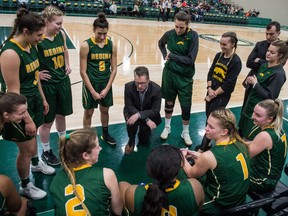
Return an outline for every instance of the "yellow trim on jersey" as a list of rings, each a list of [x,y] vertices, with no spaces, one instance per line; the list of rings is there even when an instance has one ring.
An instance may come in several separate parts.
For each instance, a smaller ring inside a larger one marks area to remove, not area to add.
[[[16,39],[10,39],[10,41],[18,46],[22,51],[26,51],[26,49],[22,47],[19,43],[14,40]],[[31,44],[28,44],[29,48],[33,47],[31,45]]]
[[[170,192],[177,188],[180,184],[180,181],[177,179],[175,179],[175,182],[173,188],[168,188],[164,191],[169,192]],[[149,185],[152,183],[148,184],[146,184],[145,187],[146,191],[149,187]]]
[[[91,164],[85,164],[80,166],[72,169],[75,171],[78,171],[83,169],[88,168],[92,166]]]
[[[94,36],[92,36],[91,39],[91,40],[96,46],[97,43]],[[103,45],[107,45],[108,43],[108,38],[105,39],[105,44]]]
[[[216,146],[222,146],[234,144],[236,141],[236,139],[233,139],[228,142],[224,141],[216,144]]]

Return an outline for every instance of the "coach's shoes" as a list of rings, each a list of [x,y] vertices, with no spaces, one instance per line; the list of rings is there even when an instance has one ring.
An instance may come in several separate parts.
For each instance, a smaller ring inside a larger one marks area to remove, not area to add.
[[[105,136],[104,133],[102,136],[101,134],[101,139],[111,145],[115,145],[116,144],[116,140],[108,134],[108,135]]]
[[[58,165],[60,164],[60,160],[54,155],[51,149],[48,151],[43,152],[41,156],[42,160],[46,162],[48,164],[53,166]]]
[[[39,160],[38,165],[35,166],[31,165],[31,171],[34,172],[42,172],[43,174],[50,175],[55,173],[55,169],[53,167],[49,166],[46,164],[41,160]]]
[[[191,139],[188,131],[183,132],[185,131],[183,131],[181,135],[181,136],[183,139],[186,146],[191,146],[193,142],[192,141]]]
[[[169,126],[165,126],[164,130],[163,131],[160,136],[161,139],[163,140],[167,140],[168,137],[171,132],[171,127]]]
[[[34,200],[38,200],[44,198],[47,194],[46,192],[34,186],[33,183],[29,182],[26,187],[23,188],[21,185],[21,181],[19,184],[20,184],[19,191],[20,194],[28,197]]]

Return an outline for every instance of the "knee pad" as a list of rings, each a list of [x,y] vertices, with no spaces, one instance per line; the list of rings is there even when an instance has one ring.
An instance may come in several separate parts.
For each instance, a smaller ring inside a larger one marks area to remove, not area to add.
[[[182,114],[182,119],[186,121],[189,120],[190,120],[190,116],[191,106],[181,106]]]
[[[168,104],[166,100],[165,102],[165,113],[169,114],[173,113],[174,105],[174,101],[173,104]]]

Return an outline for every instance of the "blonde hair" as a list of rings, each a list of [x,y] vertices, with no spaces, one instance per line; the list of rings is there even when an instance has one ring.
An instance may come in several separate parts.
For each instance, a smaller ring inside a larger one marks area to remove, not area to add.
[[[76,197],[81,201],[81,205],[86,212],[88,216],[91,215],[88,209],[79,195],[76,189],[76,182],[75,173],[73,168],[78,167],[86,163],[82,156],[83,152],[91,153],[93,148],[95,148],[95,141],[97,137],[96,132],[90,129],[86,128],[77,130],[76,130],[70,134],[65,136],[60,137],[60,149],[59,151],[60,155],[61,163],[67,173],[73,188],[73,192]]]
[[[266,116],[273,119],[273,121],[271,124],[271,126],[273,126],[275,132],[280,139],[281,133],[283,130],[283,118],[284,106],[282,100],[278,99],[274,100],[270,99],[267,99],[262,101],[257,104],[258,105],[266,110]]]
[[[44,19],[49,21],[49,22],[53,21],[53,17],[56,16],[63,16],[64,14],[61,10],[54,6],[47,6],[41,13],[41,14]]]
[[[217,119],[219,121],[221,129],[226,129],[228,130],[228,134],[230,138],[230,141],[234,139],[236,139],[238,142],[235,143],[238,148],[241,152],[249,154],[247,150],[248,150],[248,146],[245,143],[245,142],[240,136],[237,129],[236,124],[236,120],[235,116],[231,110],[230,109],[226,109],[222,107],[221,107],[211,112],[210,116]],[[246,149],[244,152],[244,148]],[[239,144],[240,142],[240,146]]]

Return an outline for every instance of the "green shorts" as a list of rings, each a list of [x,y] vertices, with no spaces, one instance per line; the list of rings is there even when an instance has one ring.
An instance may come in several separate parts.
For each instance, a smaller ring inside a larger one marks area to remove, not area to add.
[[[177,95],[181,106],[191,106],[192,102],[192,97],[193,79],[185,76],[179,75],[168,70],[167,67],[164,67],[163,71],[161,88],[162,86],[162,97],[167,101],[171,101],[175,102]]]
[[[28,108],[28,112],[34,122],[36,126],[36,128],[39,128],[44,122],[44,116],[43,111],[44,113],[43,106],[42,98],[39,92],[37,92],[36,95],[30,97],[26,97],[27,99]]]
[[[2,136],[4,140],[7,140],[17,142],[23,142],[29,140],[30,140],[34,137],[30,136],[27,136],[25,130],[25,123],[23,119],[20,123],[15,123],[11,122],[7,123],[4,124],[4,128],[2,130]]]
[[[84,83],[83,82],[82,91],[82,102],[83,108],[87,110],[97,108],[99,104],[104,107],[109,107],[113,105],[113,100],[112,85],[111,87],[106,96],[106,97],[100,100],[94,100],[90,92],[86,87]],[[100,93],[106,86],[108,82],[99,83],[93,82],[91,82],[92,85],[96,92]]]
[[[71,85],[69,76],[67,76],[67,78],[61,82],[56,84],[43,84],[42,87],[44,93],[47,101],[49,105],[49,112],[45,115],[44,119],[45,123],[49,123],[54,121],[56,114],[60,115],[65,116],[69,115],[73,113],[72,102],[72,98]]]

